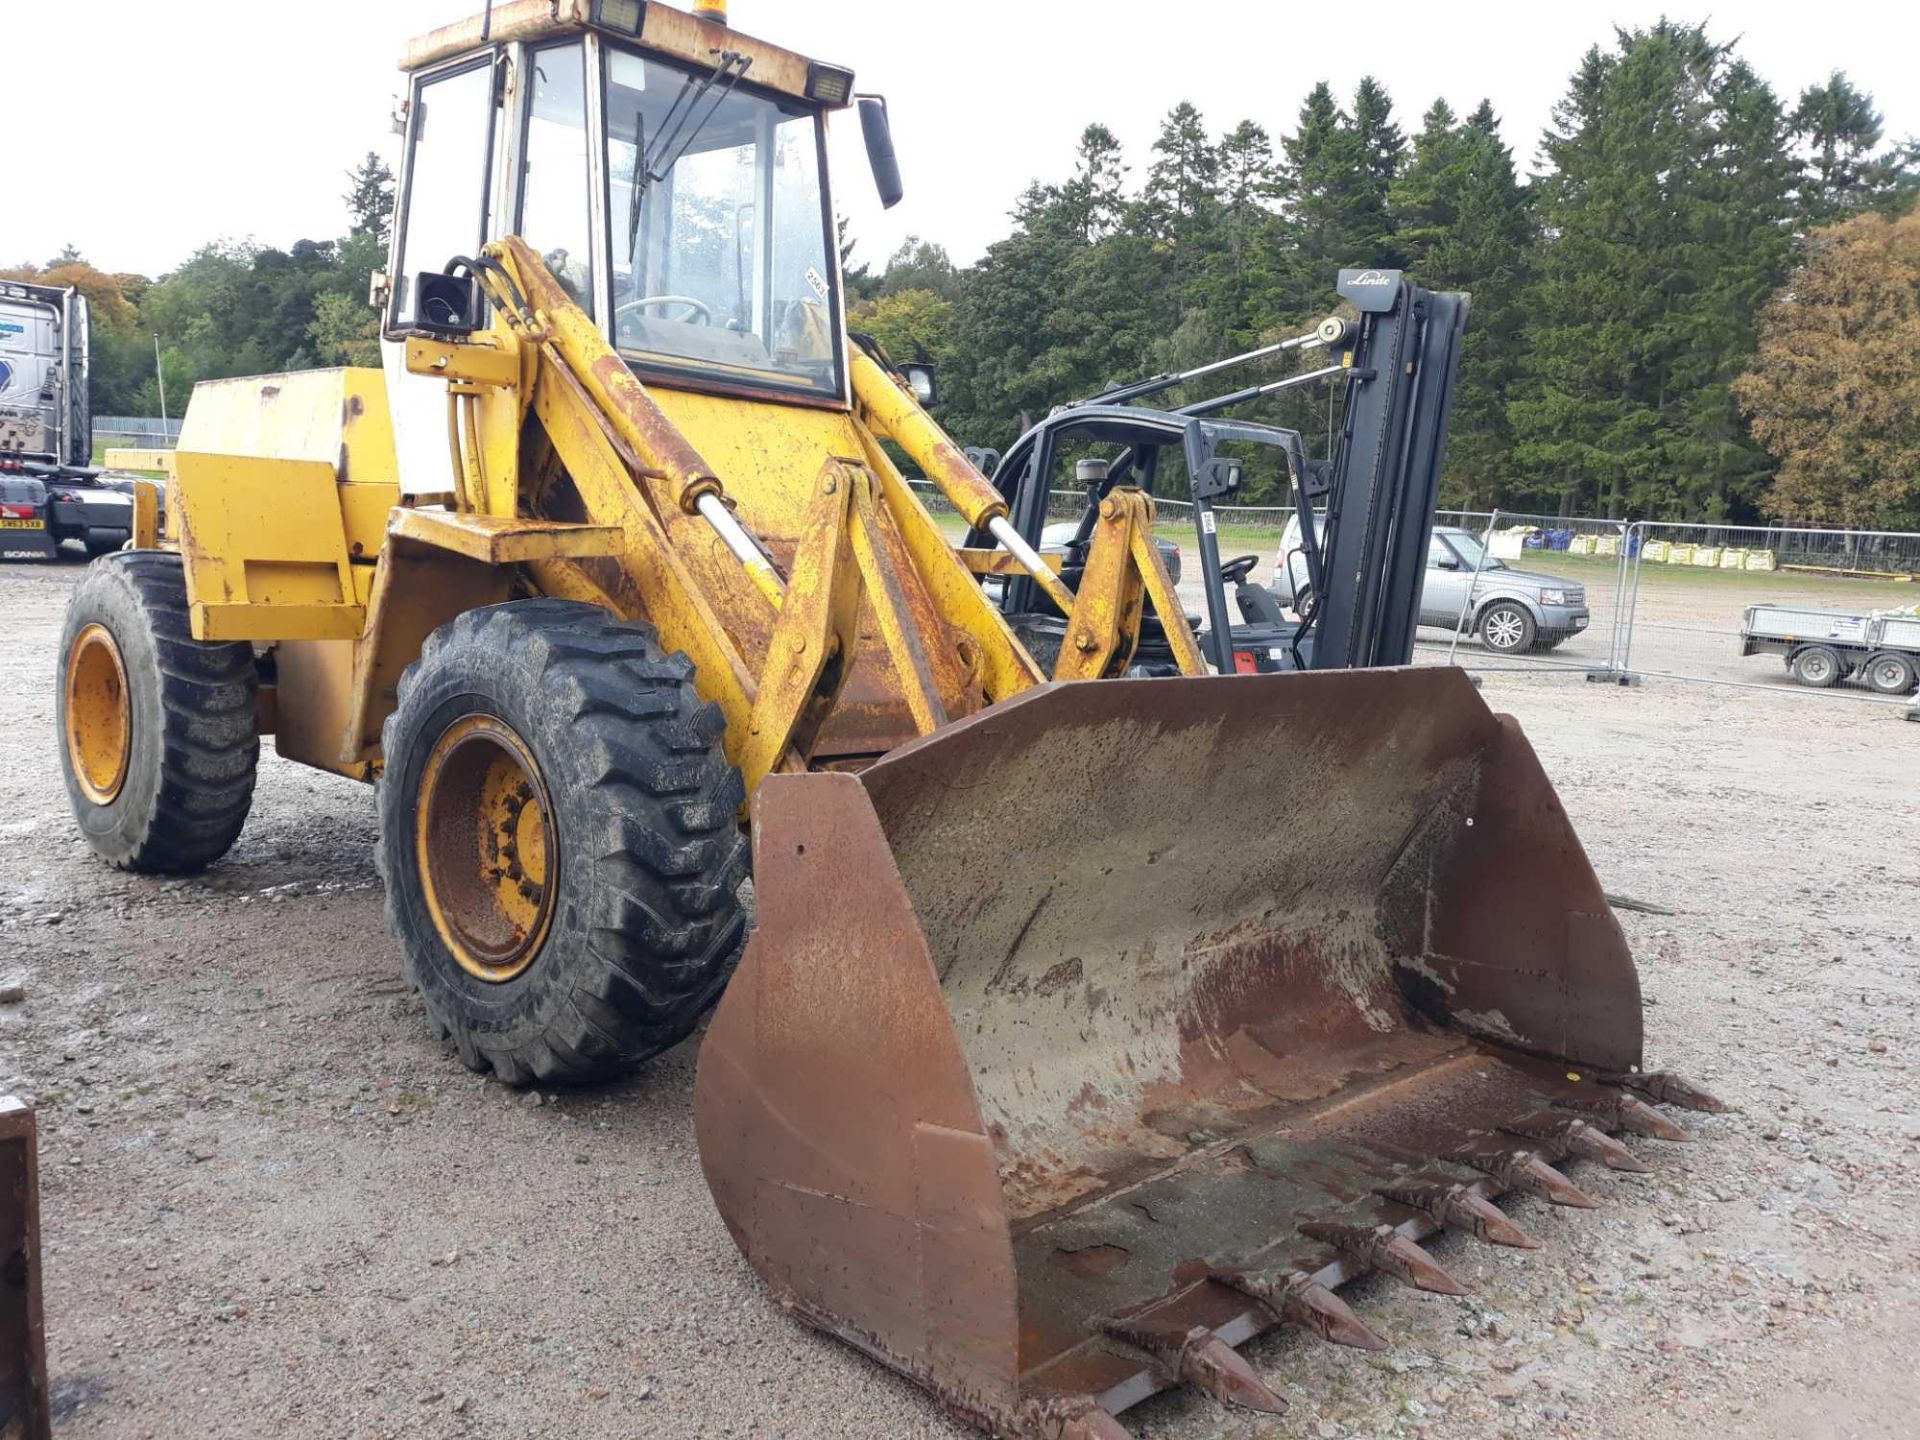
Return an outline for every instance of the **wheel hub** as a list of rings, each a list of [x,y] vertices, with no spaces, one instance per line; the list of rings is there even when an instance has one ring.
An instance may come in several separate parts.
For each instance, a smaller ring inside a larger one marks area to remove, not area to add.
[[[78,633],[69,651],[65,671],[65,740],[72,771],[84,795],[95,805],[112,804],[124,786],[131,746],[131,705],[124,664],[116,641],[104,625],[90,624]]]
[[[1522,627],[1518,618],[1504,612],[1493,617],[1487,624],[1487,639],[1495,646],[1503,649],[1512,648],[1518,641]]]
[[[522,738],[504,721],[489,715],[470,715],[454,723],[435,742],[422,772],[416,822],[417,855],[426,903],[440,938],[462,968],[479,979],[502,984],[523,974],[537,957],[549,926],[556,880],[551,803],[536,760]]]

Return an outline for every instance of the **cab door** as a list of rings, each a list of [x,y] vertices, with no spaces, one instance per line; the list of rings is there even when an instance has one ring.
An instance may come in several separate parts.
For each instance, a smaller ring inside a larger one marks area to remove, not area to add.
[[[448,439],[446,382],[406,372],[403,333],[414,321],[416,276],[423,271],[441,271],[453,256],[475,256],[487,237],[506,102],[505,62],[499,52],[491,51],[415,77],[409,102],[406,138],[389,271],[390,295],[383,332],[382,361],[394,428],[401,486],[409,494],[444,492],[455,489]]]

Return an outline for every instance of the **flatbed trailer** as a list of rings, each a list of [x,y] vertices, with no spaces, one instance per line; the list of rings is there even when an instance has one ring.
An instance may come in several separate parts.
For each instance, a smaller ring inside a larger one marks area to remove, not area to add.
[[[1850,676],[1878,694],[1904,697],[1920,686],[1920,615],[1876,612],[1839,612],[1784,605],[1757,605],[1746,608],[1741,634],[1741,655],[1769,654],[1780,655],[1796,683],[1815,688],[1830,688]]]

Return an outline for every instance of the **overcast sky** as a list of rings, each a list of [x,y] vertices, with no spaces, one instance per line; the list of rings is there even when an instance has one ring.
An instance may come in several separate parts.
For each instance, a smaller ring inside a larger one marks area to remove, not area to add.
[[[1740,38],[1739,50],[1787,100],[1837,67],[1875,95],[1890,137],[1920,133],[1920,90],[1912,71],[1920,46],[1920,6],[1888,0],[1727,0],[1691,11],[1673,0],[1463,5],[1387,0],[1362,7],[1284,4],[1274,0],[918,0],[732,0],[733,24],[813,56],[856,67],[862,88],[888,94],[909,197],[892,213],[878,210],[851,116],[836,135],[841,209],[851,218],[860,258],[880,262],[909,233],[940,241],[963,263],[1005,232],[1008,207],[1031,179],[1064,176],[1080,129],[1098,119],[1120,134],[1137,177],[1162,114],[1181,99],[1193,100],[1216,132],[1251,117],[1277,136],[1290,128],[1306,91],[1323,76],[1345,95],[1369,71],[1386,83],[1407,130],[1437,94],[1463,112],[1488,95],[1523,166],[1533,162],[1539,133],[1583,50],[1621,26],[1707,13],[1716,38]],[[251,237],[276,246],[343,231],[345,173],[370,147],[395,158],[389,119],[401,84],[393,63],[408,36],[482,8],[482,0],[98,0],[60,5],[0,0],[8,59],[9,194],[0,217],[0,264],[43,260],[71,242],[104,269],[162,274],[210,239]],[[35,137],[48,143],[42,160],[22,152]]]

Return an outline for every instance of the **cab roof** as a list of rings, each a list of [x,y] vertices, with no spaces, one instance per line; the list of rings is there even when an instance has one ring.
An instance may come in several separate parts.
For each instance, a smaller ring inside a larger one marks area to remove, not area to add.
[[[752,59],[745,80],[753,86],[821,103],[825,108],[840,109],[851,103],[852,79],[848,74],[839,101],[823,102],[810,93],[809,79],[825,68],[801,55],[654,0],[636,0],[620,9],[641,15],[638,34],[624,27],[594,21],[594,0],[505,0],[484,13],[439,28],[407,44],[399,68],[409,73],[457,56],[474,53],[494,44],[540,40],[593,30],[687,62],[710,66],[720,52],[731,50]]]

